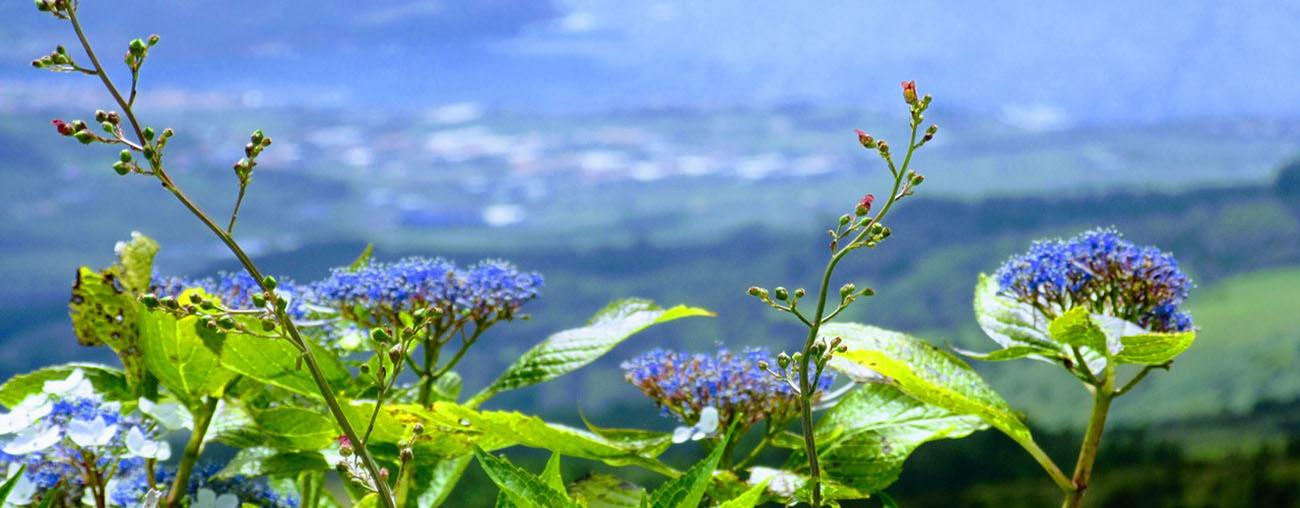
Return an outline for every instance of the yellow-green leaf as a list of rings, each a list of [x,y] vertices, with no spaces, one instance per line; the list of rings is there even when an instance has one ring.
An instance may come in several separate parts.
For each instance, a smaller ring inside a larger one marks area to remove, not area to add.
[[[1151,365],[1161,365],[1171,361],[1191,346],[1197,336],[1194,330],[1184,332],[1162,333],[1154,332],[1122,337],[1121,342],[1123,348],[1115,358],[1118,362],[1125,363]]]

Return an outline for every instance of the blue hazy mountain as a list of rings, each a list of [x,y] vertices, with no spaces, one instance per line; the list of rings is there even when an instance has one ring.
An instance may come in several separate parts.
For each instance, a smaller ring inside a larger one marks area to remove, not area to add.
[[[1173,118],[1255,116],[1288,117],[1300,114],[1300,95],[1293,92],[1300,79],[1300,47],[1291,35],[1300,20],[1300,3],[1184,1],[1143,3],[1121,1],[1025,3],[1007,0],[980,2],[921,1],[905,3],[832,1],[804,4],[771,1],[651,2],[504,0],[467,2],[322,0],[310,2],[192,1],[110,2],[83,0],[87,28],[114,64],[127,38],[159,31],[164,37],[146,76],[146,85],[192,92],[232,94],[268,104],[344,105],[401,109],[458,101],[473,101],[496,107],[563,112],[665,106],[711,107],[798,102],[875,105],[896,94],[895,81],[912,77],[953,106],[1047,128],[1074,123],[1140,122]],[[21,0],[0,4],[0,106],[48,102],[52,95],[77,93],[32,72],[24,63],[60,42],[70,42],[68,32]]]

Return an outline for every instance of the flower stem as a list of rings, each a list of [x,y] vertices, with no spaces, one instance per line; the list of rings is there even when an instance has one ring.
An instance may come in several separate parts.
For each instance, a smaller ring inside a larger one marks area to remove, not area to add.
[[[340,406],[313,353],[287,314],[282,309],[276,311],[276,318],[292,344],[302,352],[302,357],[324,401],[333,417],[346,436],[354,443],[362,442]],[[161,154],[148,160],[154,175],[180,202],[221,240],[265,292],[272,292],[265,285],[263,275],[238,243],[182,191],[172,180],[161,163]],[[144,129],[136,117],[131,103],[127,102],[104,70],[81,26],[75,6],[67,10],[68,16],[82,46],[93,65],[94,70],[131,125],[140,146],[145,146],[150,142],[144,135]],[[355,450],[373,479],[382,504],[387,508],[397,508],[389,485],[382,478],[378,464],[364,446],[358,446]]]
[[[217,397],[208,397],[207,401],[199,409],[199,414],[195,415],[194,427],[178,465],[177,472],[166,498],[164,505],[170,507],[177,506],[180,500],[185,494],[193,468],[201,453],[206,433],[215,414],[217,404],[221,400]]]
[[[862,226],[861,230],[852,240],[833,254],[824,271],[817,294],[817,305],[802,352],[802,357],[798,366],[801,428],[804,439],[804,448],[808,459],[811,487],[812,506],[816,508],[822,506],[821,489],[821,473],[814,429],[812,400],[819,380],[820,370],[810,377],[809,368],[813,360],[812,350],[822,325],[830,319],[826,317],[826,303],[833,273],[838,264],[847,253],[858,248],[857,244],[865,237],[874,225],[880,223],[900,197],[899,193],[913,154],[918,147],[916,142],[918,123],[913,122],[909,147],[902,166],[896,171],[892,171],[894,178],[893,187],[885,204],[873,219]]]
[[[1091,418],[1088,425],[1072,479],[1075,489],[1067,493],[1062,508],[1077,508],[1081,506],[1099,449],[1100,442],[1110,405],[1114,397],[1110,390],[1109,383],[1105,383],[1103,387],[1099,387],[1094,396]]]

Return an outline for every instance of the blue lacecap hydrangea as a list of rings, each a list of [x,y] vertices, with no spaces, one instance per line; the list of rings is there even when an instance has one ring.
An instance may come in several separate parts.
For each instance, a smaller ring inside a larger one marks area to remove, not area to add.
[[[1067,240],[1036,241],[1025,254],[1014,256],[999,268],[994,276],[1002,293],[1052,314],[1058,314],[1076,306],[1087,305],[1093,312],[1109,314],[1131,321],[1149,330],[1163,332],[1187,331],[1193,328],[1191,315],[1179,309],[1194,285],[1171,254],[1150,246],[1138,246],[1126,240],[1114,229],[1104,228],[1088,231]]]
[[[300,504],[299,497],[290,493],[282,493],[273,489],[266,477],[233,476],[228,478],[213,478],[222,467],[213,463],[200,463],[191,475],[187,488],[187,495],[194,496],[202,489],[208,489],[219,495],[229,494],[238,498],[240,502],[267,508],[297,508]],[[109,498],[116,504],[122,506],[137,506],[149,490],[148,478],[143,473],[121,478]],[[155,483],[161,487],[168,487],[175,480],[176,472],[174,466],[161,466],[155,474]]]
[[[751,348],[738,353],[723,348],[714,354],[690,354],[662,349],[653,349],[621,364],[626,379],[654,401],[666,416],[673,416],[686,423],[695,424],[705,406],[718,409],[720,419],[725,425],[740,417],[742,424],[747,426],[767,418],[786,420],[798,411],[798,398],[794,389],[784,381],[759,367],[760,362],[776,363],[769,351],[759,348]],[[834,377],[826,372],[819,381],[814,399],[831,386]]]
[[[329,277],[311,286],[311,294],[323,305],[346,309],[356,305],[400,312],[426,307],[438,309],[449,315],[467,314],[481,316],[496,313],[512,314],[525,303],[539,296],[544,279],[539,273],[522,271],[510,263],[499,260],[486,260],[462,269],[446,259],[413,257],[393,262],[372,262],[357,268],[339,268],[332,271]]]
[[[87,421],[103,420],[108,426],[116,427],[116,433],[106,445],[95,447],[92,451],[96,458],[96,468],[102,471],[114,470],[116,476],[123,477],[141,474],[144,470],[144,459],[127,455],[126,436],[133,428],[139,429],[148,439],[159,439],[159,435],[138,416],[120,414],[120,404],[109,403],[96,399],[79,397],[54,400],[48,413],[34,424],[42,428],[53,428],[65,429],[72,420]],[[25,464],[24,476],[34,485],[36,497],[46,496],[56,485],[66,500],[79,500],[86,486],[83,472],[76,464],[83,460],[81,453],[65,437],[56,443],[38,451],[21,455],[11,455],[0,451],[0,467],[12,464]],[[0,441],[0,449],[8,441]],[[66,436],[66,430],[60,430],[60,434]]]

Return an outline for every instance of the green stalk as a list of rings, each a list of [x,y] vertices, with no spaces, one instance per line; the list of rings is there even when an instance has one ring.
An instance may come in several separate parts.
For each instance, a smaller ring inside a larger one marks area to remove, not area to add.
[[[816,382],[809,374],[809,368],[812,361],[812,350],[826,315],[826,302],[831,281],[835,268],[847,253],[857,248],[853,245],[863,239],[873,225],[878,224],[888,213],[897,200],[902,181],[906,177],[911,158],[917,147],[916,138],[919,122],[913,122],[908,150],[902,166],[897,171],[893,171],[895,179],[890,195],[882,208],[872,220],[863,226],[861,232],[848,244],[836,251],[824,270],[819,289],[816,308],[802,352],[798,373],[799,377],[800,419],[805,451],[808,458],[811,486],[811,497],[814,508],[821,506],[821,473],[817,450],[812,412],[812,399]]]
[[[1080,452],[1072,480],[1075,489],[1067,493],[1062,508],[1077,508],[1081,506],[1099,449],[1100,443],[1109,409],[1114,397],[1110,392],[1109,387],[1110,383],[1106,382],[1103,389],[1099,389],[1095,393],[1091,416]]]
[[[206,433],[215,414],[216,407],[220,400],[216,397],[209,397],[195,417],[194,427],[178,465],[176,476],[168,492],[164,505],[170,507],[176,506],[187,490],[188,482],[194,466],[202,451],[203,444]]]
[[[276,310],[276,317],[282,329],[286,331],[290,342],[302,352],[302,357],[324,401],[336,422],[352,443],[363,443],[339,404],[314,355],[287,314],[282,310]],[[149,160],[153,173],[161,182],[181,203],[219,238],[236,257],[263,291],[270,292],[260,271],[237,242],[183,192],[171,179],[160,162],[161,156],[157,155]],[[70,21],[83,48],[93,65],[94,70],[107,90],[122,109],[142,147],[150,142],[145,138],[141,124],[136,117],[131,104],[127,102],[104,70],[79,22],[75,7],[67,10]],[[364,446],[358,446],[354,449],[374,481],[381,503],[387,508],[396,508],[391,489],[380,473],[381,469]]]

